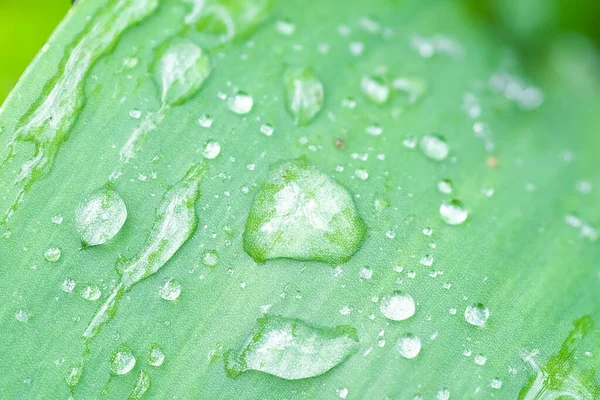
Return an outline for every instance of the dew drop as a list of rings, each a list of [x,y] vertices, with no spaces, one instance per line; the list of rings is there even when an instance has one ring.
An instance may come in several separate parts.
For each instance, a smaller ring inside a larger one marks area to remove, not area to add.
[[[231,96],[228,100],[228,106],[230,110],[237,114],[242,115],[248,114],[251,110],[253,106],[253,98],[247,93],[242,91],[238,91],[235,95]]]
[[[179,296],[181,292],[181,284],[173,278],[168,278],[159,289],[159,294],[161,298],[168,301],[172,301],[176,300]]]
[[[110,368],[112,373],[118,375],[122,375],[126,374],[132,370],[136,364],[136,360],[132,352],[128,348],[124,348],[120,350],[113,353],[109,362]]]
[[[59,248],[53,247],[52,248],[48,248],[44,253],[44,258],[49,262],[58,262],[61,256],[61,251]]]
[[[91,284],[89,284],[82,289],[80,293],[80,296],[84,299],[89,301],[93,301],[98,300],[101,296],[101,292],[97,285]]]
[[[303,126],[307,125],[312,121],[322,108],[324,99],[324,89],[321,81],[312,68],[290,68],[285,72],[283,80],[285,89],[286,103],[286,107],[288,111],[294,119],[294,123],[299,126]]]
[[[426,266],[430,266],[432,265],[434,261],[434,257],[428,254],[421,257],[420,262],[422,265]]]
[[[210,140],[205,143],[204,148],[202,153],[205,158],[209,159],[213,159],[217,157],[220,153],[221,149],[221,147],[219,143],[215,141]]]
[[[476,303],[478,304],[473,304],[466,307],[464,316],[467,322],[472,325],[483,327],[486,323],[490,315],[488,308],[484,305],[480,303]]]
[[[448,146],[444,138],[438,135],[427,135],[422,137],[420,143],[420,147],[422,151],[428,158],[432,160],[439,161],[444,160],[447,156],[449,152]]]
[[[402,357],[409,359],[415,358],[419,353],[421,349],[421,342],[419,338],[409,333],[410,334],[406,334],[398,340],[397,347],[399,352]]]
[[[99,245],[105,243],[114,237],[121,229],[124,224],[127,217],[127,210],[124,202],[120,196],[114,191],[106,189],[102,189],[93,193],[82,203],[77,207],[75,215],[75,224],[81,239],[84,244],[90,246]]]
[[[165,355],[161,349],[158,345],[153,345],[150,350],[148,357],[148,363],[153,366],[157,367],[162,365],[164,361],[165,357]]]
[[[51,218],[52,223],[57,224],[55,225],[60,225],[63,221],[63,217],[60,215],[56,215]]]
[[[414,135],[409,135],[402,141],[403,146],[409,149],[413,149],[416,147],[418,140]]]
[[[490,386],[495,389],[500,389],[502,386],[502,381],[498,378],[492,379]]]
[[[428,86],[426,82],[422,78],[406,77],[401,77],[396,79],[392,82],[392,86],[395,90],[403,92],[408,96],[408,101],[411,103],[417,103],[424,96],[427,91]]]
[[[373,275],[373,271],[371,268],[364,266],[360,268],[360,277],[364,279],[371,279],[372,275]]]
[[[71,293],[74,289],[76,285],[75,281],[72,279],[65,279],[61,284],[60,286],[63,291],[67,293]]]
[[[399,291],[394,291],[393,294],[383,297],[380,307],[381,312],[386,318],[397,321],[405,320],[413,316],[415,312],[415,304],[413,298],[409,295]]]
[[[355,172],[355,176],[363,181],[368,179],[369,175],[367,170],[363,169],[357,169]]]
[[[427,236],[431,236],[433,232],[432,228],[428,227],[425,227],[423,230],[423,234]]]
[[[373,102],[377,104],[383,104],[387,102],[389,98],[390,90],[386,83],[381,77],[377,76],[371,76],[365,75],[361,80],[360,86],[363,93],[368,98]]]
[[[456,199],[452,199],[443,203],[440,208],[440,213],[442,220],[446,223],[450,225],[457,225],[463,223],[467,218],[468,212],[465,206],[461,201]]]
[[[16,320],[23,323],[27,323],[30,317],[30,313],[27,312],[23,310],[18,310],[15,314],[15,316]]]
[[[218,263],[218,255],[217,251],[213,250],[209,250],[204,253],[202,260],[202,263],[206,266],[212,268],[216,267]]]
[[[130,109],[129,116],[130,116],[135,119],[139,119],[141,117],[142,113],[140,110],[132,109],[131,111]]]
[[[448,194],[452,193],[453,189],[452,185],[452,181],[448,179],[444,179],[440,181],[439,181],[437,186],[440,193]]]
[[[263,124],[260,129],[261,133],[262,133],[267,136],[272,136],[274,132],[274,130],[273,126],[267,123],[265,124]]]
[[[474,360],[476,364],[480,365],[484,365],[487,361],[487,357],[481,354],[479,354],[475,356]]]
[[[75,366],[70,369],[69,373],[65,379],[68,386],[71,387],[75,387],[78,383],[81,377],[83,370],[82,366],[78,365],[79,366]]]
[[[208,128],[212,126],[213,122],[213,120],[211,116],[207,114],[203,114],[198,120],[198,122],[202,128]]]
[[[278,32],[282,34],[287,36],[292,35],[295,31],[296,27],[295,26],[291,21],[287,20],[278,20],[276,23],[276,28]]]

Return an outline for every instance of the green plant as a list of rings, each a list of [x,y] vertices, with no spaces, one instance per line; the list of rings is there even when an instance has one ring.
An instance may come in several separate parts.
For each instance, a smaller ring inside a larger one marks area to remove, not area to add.
[[[557,40],[549,50],[547,64],[526,74],[517,58],[457,3],[444,1],[311,2],[152,0],[79,1],[0,109],[1,316],[0,349],[2,394],[8,398],[341,398],[559,398],[591,399],[600,397],[600,379],[596,374],[600,352],[598,210],[600,177],[597,166],[598,86],[592,54],[582,42]]]

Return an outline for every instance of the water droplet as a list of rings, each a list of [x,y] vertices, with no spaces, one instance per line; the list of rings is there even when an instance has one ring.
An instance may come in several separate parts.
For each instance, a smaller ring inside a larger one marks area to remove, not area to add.
[[[348,389],[346,388],[340,388],[342,389],[337,389],[336,392],[339,396],[340,398],[345,399],[346,399],[349,393]]]
[[[291,21],[287,20],[278,20],[276,23],[276,27],[277,31],[284,35],[288,35],[286,36],[292,35],[295,31],[296,27],[295,26]]]
[[[424,96],[427,91],[428,86],[425,80],[420,78],[408,77],[401,77],[396,79],[392,82],[392,86],[395,90],[403,92],[407,95],[410,103],[417,103]]]
[[[74,289],[76,285],[75,281],[71,279],[65,279],[60,285],[62,290],[67,293],[71,293]]]
[[[129,116],[130,116],[135,119],[139,119],[141,117],[142,113],[140,110],[132,109],[131,111],[130,109]]]
[[[487,357],[481,354],[479,354],[475,356],[474,360],[476,364],[480,365],[484,365],[487,361]]]
[[[203,114],[198,120],[198,122],[202,128],[208,128],[212,126],[213,120],[211,116],[207,114]]]
[[[383,104],[387,102],[389,98],[390,90],[386,83],[381,77],[377,76],[363,76],[360,85],[363,92],[371,101],[377,104]]]
[[[446,388],[443,389],[437,392],[436,396],[436,400],[449,400],[450,398],[450,391]]]
[[[413,316],[415,312],[415,304],[413,298],[409,295],[399,291],[394,291],[393,294],[383,297],[380,305],[380,309],[383,315],[387,318],[395,321],[399,321],[407,319]]]
[[[205,143],[203,151],[203,156],[208,159],[213,159],[217,157],[220,153],[221,149],[221,147],[219,143],[215,141],[210,140]]]
[[[217,251],[213,250],[209,250],[204,253],[202,260],[202,263],[206,266],[212,268],[216,267],[218,263],[218,255]]]
[[[157,84],[161,89],[161,98],[163,105],[179,105],[191,98],[197,93],[210,73],[211,69],[209,58],[203,50],[188,39],[177,38],[160,48],[161,53],[154,66],[154,77]]]
[[[502,381],[498,378],[492,379],[490,386],[495,389],[500,389],[502,386]]]
[[[90,301],[94,301],[99,299],[101,296],[101,292],[97,285],[91,284],[89,284],[81,290],[80,295],[83,299]]]
[[[228,106],[230,110],[237,114],[242,115],[248,114],[251,110],[253,106],[253,98],[247,93],[242,91],[238,91],[235,95],[231,96],[228,100]]]
[[[60,259],[61,255],[61,251],[59,248],[53,247],[52,248],[48,248],[44,253],[44,258],[49,262],[56,262]]]
[[[423,230],[423,234],[427,236],[431,236],[433,232],[433,230],[429,227],[425,227]]]
[[[63,221],[63,217],[60,215],[56,215],[51,218],[52,223],[57,224],[55,225],[60,225]]]
[[[360,277],[364,279],[371,279],[372,275],[373,275],[373,271],[371,268],[364,266],[360,268]]]
[[[445,159],[449,153],[449,149],[447,144],[444,138],[438,135],[426,135],[421,138],[420,145],[422,151],[428,158],[436,161],[440,161]]]
[[[262,125],[260,129],[261,133],[262,133],[267,136],[272,136],[274,132],[274,130],[273,126],[267,123],[266,123]]]
[[[112,373],[118,375],[122,375],[126,374],[132,370],[136,364],[136,360],[133,354],[130,350],[126,348],[122,348],[114,353],[111,357],[110,362],[109,362]]]
[[[150,377],[146,372],[142,370],[138,375],[138,379],[134,388],[130,394],[127,400],[141,400],[146,392],[150,386]]]
[[[357,169],[355,172],[355,176],[363,181],[368,179],[369,175],[367,170],[363,169]]]
[[[81,377],[83,370],[83,369],[81,365],[77,365],[77,366],[72,367],[69,372],[69,373],[65,379],[68,386],[71,387],[75,387],[78,383]]]
[[[339,365],[358,350],[358,342],[357,331],[352,327],[344,325],[331,328],[312,325],[300,320],[268,315],[258,319],[258,329],[249,336],[245,346],[234,353],[229,353],[226,359],[226,368],[229,376],[234,377],[247,370],[261,371],[288,380],[304,379],[320,375]]]
[[[285,73],[283,78],[286,96],[286,108],[294,119],[294,123],[299,126],[303,126],[307,125],[312,121],[322,108],[324,99],[324,89],[321,81],[312,68],[289,68]]]
[[[415,136],[411,135],[408,135],[403,141],[403,146],[407,147],[405,148],[413,149],[416,147],[418,140]]]
[[[440,192],[445,194],[449,194],[453,192],[452,181],[449,179],[442,179],[444,180],[439,181],[437,187]]]
[[[27,323],[30,317],[30,313],[27,312],[23,310],[18,310],[15,314],[15,316],[16,320],[20,322]]]
[[[490,313],[487,307],[480,303],[476,303],[478,304],[473,304],[466,307],[465,312],[465,318],[468,323],[472,325],[483,327],[486,323],[489,317]]]
[[[75,225],[82,241],[85,245],[92,246],[99,245],[105,243],[114,237],[121,229],[124,224],[127,217],[127,210],[124,202],[120,196],[114,191],[105,189],[101,189],[93,193],[82,203],[77,208],[75,214]]]
[[[165,355],[161,349],[158,345],[153,345],[150,350],[148,358],[148,363],[153,366],[157,367],[162,365],[164,361],[165,357]]]
[[[430,266],[432,265],[434,261],[434,257],[428,254],[421,257],[420,262],[422,265],[426,266]]]
[[[398,350],[402,357],[409,359],[415,358],[419,353],[421,349],[421,342],[419,338],[409,333],[405,335],[399,339],[397,344]]]
[[[467,218],[468,212],[465,206],[461,201],[456,199],[452,199],[443,203],[440,208],[440,214],[444,222],[450,225],[457,225],[463,223]]]
[[[181,284],[173,278],[168,278],[159,289],[159,294],[161,298],[165,300],[172,301],[176,300],[179,296],[181,292]]]
[[[382,134],[383,132],[383,128],[377,124],[373,124],[368,126],[367,127],[365,130],[366,133],[372,136],[378,136]]]
[[[243,236],[244,250],[258,262],[281,257],[299,260],[319,261],[334,264],[345,262],[358,250],[366,234],[366,229],[362,220],[358,215],[352,198],[346,189],[325,174],[300,159],[280,164],[274,168],[267,181],[261,188],[256,197],[248,218]]]

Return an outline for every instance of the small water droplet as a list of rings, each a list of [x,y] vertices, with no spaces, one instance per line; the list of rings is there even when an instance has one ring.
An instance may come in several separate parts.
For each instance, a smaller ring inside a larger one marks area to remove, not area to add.
[[[432,228],[428,227],[425,227],[423,230],[423,234],[427,236],[431,236],[433,232]]]
[[[367,180],[369,176],[368,171],[363,169],[357,169],[355,172],[355,176],[364,181],[365,180]]]
[[[59,225],[63,222],[63,217],[60,215],[56,215],[52,217],[51,220],[54,224]]]
[[[133,354],[128,348],[123,348],[113,354],[109,362],[110,368],[112,373],[118,375],[122,375],[126,374],[132,370],[136,364],[136,360]]]
[[[45,250],[44,254],[44,258],[49,262],[56,262],[60,259],[61,255],[61,251],[59,248],[53,247]]]
[[[132,109],[131,111],[130,109],[129,116],[130,116],[135,119],[139,119],[141,117],[142,113],[140,110]]]
[[[97,285],[91,284],[89,284],[82,289],[80,293],[80,296],[84,299],[89,301],[93,301],[98,300],[101,296],[101,292]]]
[[[361,80],[360,86],[364,94],[373,102],[377,104],[383,104],[387,102],[389,98],[390,90],[388,86],[382,78],[378,76],[373,76],[365,75]]]
[[[427,91],[428,86],[425,80],[420,78],[410,77],[400,77],[395,79],[392,83],[393,89],[403,92],[408,96],[408,101],[414,104],[421,100]]]
[[[30,313],[27,312],[23,310],[18,310],[15,314],[15,316],[16,320],[20,322],[27,323],[30,317]]]
[[[430,266],[433,264],[434,260],[433,256],[432,256],[428,254],[421,257],[420,262],[422,265],[426,266]]]
[[[287,36],[292,35],[295,31],[296,27],[291,21],[287,20],[278,20],[276,23],[276,28],[278,32],[282,34]]]
[[[71,293],[74,289],[76,285],[75,281],[72,279],[65,279],[60,285],[62,290],[67,293]]]
[[[159,294],[161,298],[168,301],[172,301],[176,300],[179,296],[181,292],[181,284],[173,278],[168,278],[159,289]]]
[[[380,310],[385,317],[392,320],[399,321],[407,319],[413,316],[415,312],[415,304],[413,298],[409,295],[399,291],[394,291],[393,294],[383,297],[380,306]]]
[[[371,279],[372,275],[373,275],[373,271],[371,268],[364,266],[360,268],[360,277],[364,279]]]
[[[498,378],[492,379],[490,386],[495,389],[500,389],[502,386],[502,381]]]
[[[408,135],[403,141],[403,146],[407,147],[405,148],[413,149],[416,147],[418,140],[414,135]]]
[[[161,349],[158,345],[153,345],[150,350],[148,357],[148,363],[153,366],[157,367],[162,365],[164,361],[165,357],[165,355]]]
[[[204,253],[202,260],[202,263],[206,266],[212,268],[216,267],[218,263],[218,255],[217,251],[213,250],[209,250]]]
[[[446,223],[450,225],[457,225],[462,223],[466,220],[468,216],[468,212],[465,206],[461,201],[456,199],[452,199],[443,203],[440,208],[440,213],[442,220]]]
[[[439,161],[444,160],[447,156],[449,152],[448,146],[444,138],[438,135],[426,135],[421,138],[420,147],[422,151],[428,158],[432,160]]]
[[[212,126],[213,121],[212,117],[208,114],[203,114],[198,120],[198,122],[202,128],[208,128]]]
[[[127,210],[124,202],[120,196],[114,191],[105,189],[101,189],[93,193],[82,203],[77,207],[75,215],[75,224],[81,239],[84,244],[90,246],[99,245],[105,243],[114,237],[121,229],[124,224],[127,217]]]
[[[340,388],[342,389],[337,389],[336,391],[340,398],[345,399],[346,399],[349,393],[348,389],[346,388]]]
[[[475,355],[474,362],[479,365],[484,365],[487,361],[487,357],[481,354]]]
[[[262,133],[267,136],[272,136],[274,132],[274,130],[273,126],[267,123],[266,123],[262,125],[260,129],[261,133]]]
[[[487,307],[480,303],[476,303],[478,304],[473,304],[466,307],[465,312],[465,318],[468,323],[472,325],[483,327],[486,323],[489,317],[490,313]]]
[[[439,181],[437,186],[439,191],[444,194],[448,194],[452,193],[453,189],[452,182],[450,179],[444,179],[440,181]]]
[[[203,156],[208,159],[213,159],[217,157],[220,153],[221,149],[221,147],[219,143],[215,141],[210,140],[205,143],[203,151]]]
[[[421,342],[419,338],[409,333],[399,339],[397,345],[398,350],[402,357],[409,359],[415,358],[419,353],[421,349]]]
[[[228,100],[228,106],[230,110],[237,114],[241,115],[248,114],[251,110],[253,106],[253,98],[247,93],[242,91],[238,91],[235,95],[230,97]]]
[[[450,391],[446,388],[443,389],[437,392],[436,396],[436,400],[449,400],[450,398]]]
[[[365,130],[366,133],[372,136],[380,136],[383,132],[383,128],[377,124],[373,124],[368,126],[367,126]]]

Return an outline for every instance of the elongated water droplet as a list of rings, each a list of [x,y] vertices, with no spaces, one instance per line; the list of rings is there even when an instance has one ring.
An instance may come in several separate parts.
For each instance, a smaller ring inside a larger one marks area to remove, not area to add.
[[[449,153],[449,149],[447,144],[444,138],[438,135],[426,135],[421,138],[420,145],[422,151],[428,158],[436,161],[440,161],[445,159]]]
[[[361,83],[361,88],[364,94],[373,102],[377,104],[382,104],[386,103],[389,98],[390,90],[383,78],[376,76],[363,76]]]
[[[472,325],[483,327],[486,323],[489,317],[490,313],[487,307],[480,303],[476,303],[478,304],[473,304],[466,307],[465,312],[465,318],[468,323]]]
[[[165,300],[171,301],[176,300],[179,296],[181,292],[181,284],[173,278],[169,278],[164,282],[159,291],[159,296]]]
[[[129,396],[127,400],[138,400],[142,399],[147,390],[150,388],[150,378],[148,374],[144,371],[140,371],[136,384]]]
[[[98,300],[101,296],[101,292],[97,285],[92,284],[88,284],[90,285],[87,285],[82,289],[80,294],[82,298],[89,301],[93,301]]]
[[[413,299],[411,296],[400,291],[395,291],[390,295],[383,297],[380,305],[380,309],[383,315],[387,318],[395,321],[399,321],[407,319],[413,316],[415,312],[415,304]]]
[[[415,358],[419,353],[421,349],[421,342],[419,338],[409,333],[410,334],[406,334],[398,340],[397,346],[399,352],[402,357],[409,359]]]
[[[132,352],[127,348],[122,348],[117,351],[113,353],[109,362],[112,373],[118,375],[122,375],[126,374],[132,370],[136,364],[136,360]]]
[[[157,367],[162,365],[164,361],[165,357],[165,355],[161,349],[158,345],[153,345],[150,350],[148,357],[148,363],[153,366]]]
[[[451,225],[457,225],[462,223],[466,220],[468,216],[468,212],[465,206],[461,201],[456,199],[452,199],[443,203],[440,208],[440,214],[444,222]]]
[[[319,261],[334,264],[346,261],[357,251],[365,236],[366,230],[364,223],[358,215],[351,196],[344,188],[328,176],[301,160],[282,163],[275,167],[256,197],[248,218],[243,236],[245,251],[258,262],[281,257],[302,260]]]
[[[44,251],[44,258],[49,262],[58,262],[61,257],[61,251],[60,249],[56,247],[51,247],[53,248],[49,248]]]
[[[75,224],[83,243],[90,246],[100,245],[112,239],[121,229],[127,217],[127,210],[125,204],[120,196],[112,190],[102,189],[92,194],[81,204],[77,207],[75,215]]]
[[[357,351],[358,347],[358,339],[356,329],[345,325],[331,328],[311,325],[301,320],[274,316],[266,316],[258,320],[258,328],[249,338],[246,344],[238,351],[234,353],[230,352],[226,360],[226,368],[229,376],[234,377],[247,370],[262,371],[284,379],[293,380],[314,377],[322,374],[340,364]]]
[[[65,379],[66,382],[69,387],[75,387],[78,383],[81,377],[83,370],[82,366],[80,365],[76,365],[70,369],[69,373]]]
[[[308,125],[320,111],[323,105],[324,97],[324,91],[323,84],[312,68],[289,68],[284,75],[284,81],[286,101],[286,108],[292,116],[296,125],[301,126]]]
[[[159,50],[159,56],[153,67],[155,81],[161,91],[161,100],[164,105],[178,105],[183,103],[195,95],[199,90],[209,75],[211,70],[210,62],[209,58],[203,50],[194,43],[186,39],[176,38],[168,43]]]

